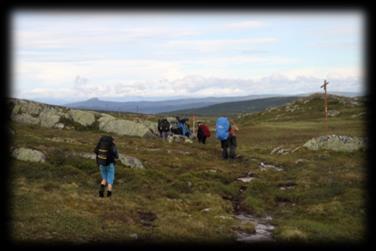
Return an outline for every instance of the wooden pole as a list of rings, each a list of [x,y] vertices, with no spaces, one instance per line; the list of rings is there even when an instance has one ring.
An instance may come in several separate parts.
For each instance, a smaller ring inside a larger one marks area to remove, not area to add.
[[[195,135],[195,116],[193,113],[192,118],[192,134]]]
[[[323,88],[324,88],[324,104],[325,120],[325,126],[327,133],[328,131],[328,111],[327,94],[327,86],[329,83],[325,80],[324,79],[324,84],[320,87]]]

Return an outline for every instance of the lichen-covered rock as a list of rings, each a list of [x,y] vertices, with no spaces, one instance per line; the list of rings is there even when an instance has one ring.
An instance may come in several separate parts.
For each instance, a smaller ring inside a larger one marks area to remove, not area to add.
[[[137,136],[142,137],[149,136],[153,136],[153,134],[148,127],[140,123],[134,122],[134,121],[115,119],[109,119],[104,123],[100,124],[100,129],[106,132],[115,133],[119,135]]]
[[[67,113],[69,113],[73,121],[78,123],[82,125],[83,126],[91,126],[95,121],[95,117],[93,113],[92,112],[76,110],[71,110]]]
[[[42,111],[39,116],[40,120],[40,125],[43,127],[51,128],[55,126],[60,120],[60,114],[59,116],[55,110],[45,110],[47,111]]]
[[[303,146],[311,150],[318,150],[323,149],[337,151],[346,152],[350,152],[365,148],[366,146],[366,139],[361,138],[357,137],[342,136],[332,135],[328,135],[326,136],[322,136],[315,138],[312,139],[306,142]]]
[[[141,161],[138,159],[134,157],[128,156],[123,154],[119,154],[119,159],[122,164],[129,167],[133,168],[144,169],[144,167]]]
[[[30,114],[28,115],[33,115],[37,116],[42,111],[43,107],[42,105],[34,102],[30,102],[22,101],[24,102],[19,102],[20,108],[18,112],[23,113]]]
[[[28,114],[24,113],[22,114],[18,114],[12,115],[12,120],[18,122],[28,124],[34,125],[38,125],[40,123],[40,119],[38,117],[34,117]]]
[[[45,156],[42,152],[36,150],[20,147],[22,148],[15,148],[12,152],[12,156],[17,159],[20,160],[24,161],[37,162],[45,162],[46,157]]]

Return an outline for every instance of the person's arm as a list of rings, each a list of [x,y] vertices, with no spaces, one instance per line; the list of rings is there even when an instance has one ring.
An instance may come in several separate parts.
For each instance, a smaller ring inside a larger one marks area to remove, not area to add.
[[[239,129],[233,120],[231,120],[231,124],[232,128],[236,131],[239,131]]]
[[[98,151],[100,142],[98,142],[94,150],[94,153],[98,155]]]
[[[112,152],[113,150],[114,158],[119,159],[119,157],[117,149],[115,145],[113,145]]]

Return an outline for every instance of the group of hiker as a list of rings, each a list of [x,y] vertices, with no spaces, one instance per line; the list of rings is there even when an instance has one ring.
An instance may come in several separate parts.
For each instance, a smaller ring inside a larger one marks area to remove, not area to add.
[[[112,197],[112,188],[115,177],[115,159],[119,159],[119,155],[113,137],[104,134],[99,140],[94,150],[96,157],[96,161],[99,168],[101,179],[99,193],[99,197],[104,197],[106,186],[107,188],[107,197]],[[236,153],[237,141],[235,132],[239,130],[233,120],[230,120],[226,117],[220,117],[217,119],[215,128],[216,134],[216,138],[220,141],[222,150],[222,159],[236,159]],[[192,135],[186,118],[182,119],[176,117],[177,124],[175,126],[165,118],[158,121],[158,129],[161,138],[166,139],[169,134],[175,134],[182,135],[186,137],[191,137]],[[199,143],[206,144],[206,139],[211,136],[209,128],[205,123],[199,121],[197,124],[197,138]]]
[[[173,134],[182,135],[187,137],[191,137],[192,133],[187,122],[189,120],[186,118],[181,119],[178,117],[176,117],[175,123],[170,122],[166,119],[168,118],[159,119],[158,122],[157,127],[159,132],[162,139],[167,139],[168,135]]]

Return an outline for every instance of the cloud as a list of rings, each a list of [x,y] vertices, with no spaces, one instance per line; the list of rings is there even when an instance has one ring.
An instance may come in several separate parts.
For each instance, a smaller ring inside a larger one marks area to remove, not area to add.
[[[265,26],[265,23],[260,21],[252,20],[246,20],[248,21],[243,21],[230,23],[225,25],[225,28],[234,29],[242,29],[257,28]]]
[[[227,49],[251,49],[256,46],[259,45],[272,44],[277,43],[278,39],[274,37],[256,37],[254,38],[230,39],[214,39],[208,40],[210,39],[192,40],[172,40],[168,41],[166,45],[166,49],[170,48],[171,49],[178,49],[195,50],[203,52],[210,52],[222,50]]]

